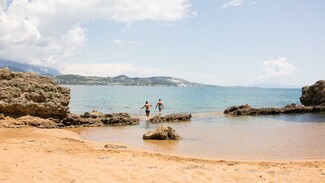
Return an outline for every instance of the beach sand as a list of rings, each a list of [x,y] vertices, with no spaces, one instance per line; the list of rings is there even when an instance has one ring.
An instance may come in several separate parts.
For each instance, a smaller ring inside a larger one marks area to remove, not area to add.
[[[121,144],[112,144],[107,147],[105,143],[87,141],[80,138],[77,133],[63,129],[39,129],[33,128],[11,129],[4,129],[3,127],[0,131],[0,182],[71,182],[167,182],[277,182],[325,182],[325,160],[301,161],[256,162],[252,161],[227,161],[221,160],[199,159],[145,151],[131,148]]]

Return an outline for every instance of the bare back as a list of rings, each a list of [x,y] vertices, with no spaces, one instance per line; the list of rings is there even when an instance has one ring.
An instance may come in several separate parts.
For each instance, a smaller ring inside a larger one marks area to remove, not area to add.
[[[149,110],[151,106],[150,104],[145,104],[144,106],[146,110]]]

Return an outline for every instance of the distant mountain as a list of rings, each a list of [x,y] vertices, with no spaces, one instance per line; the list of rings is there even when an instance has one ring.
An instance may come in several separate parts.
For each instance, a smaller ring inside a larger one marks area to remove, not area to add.
[[[165,86],[188,87],[210,86],[211,85],[207,85],[198,83],[194,83],[181,79],[170,77],[159,77],[137,78],[139,77],[131,78],[129,77],[124,75],[120,75],[115,77],[102,77],[90,76],[70,75],[60,75],[55,77],[55,79],[59,84],[78,85],[109,85],[132,86]]]
[[[0,68],[4,67],[8,67],[11,70],[17,72],[33,72],[41,75],[45,75],[56,76],[61,74],[60,72],[54,69],[45,67],[32,65],[28,64],[24,64],[11,61],[5,60],[1,60],[0,58]]]

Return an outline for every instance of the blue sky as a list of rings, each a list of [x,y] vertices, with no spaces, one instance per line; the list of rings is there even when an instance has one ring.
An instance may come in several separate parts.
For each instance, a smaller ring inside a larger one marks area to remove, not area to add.
[[[324,0],[314,0],[308,1],[298,0],[294,1],[290,0],[186,0],[95,0],[91,2],[86,2],[75,0],[61,0],[57,1],[45,0],[36,0],[32,1],[22,0],[7,1],[0,0],[0,48],[0,58],[15,60],[21,62],[55,67],[65,74],[71,73],[84,75],[115,76],[121,74],[144,77],[168,75],[202,83],[229,86],[237,85],[246,86],[278,85],[291,86],[300,86],[309,85],[321,79],[325,79],[325,5]]]

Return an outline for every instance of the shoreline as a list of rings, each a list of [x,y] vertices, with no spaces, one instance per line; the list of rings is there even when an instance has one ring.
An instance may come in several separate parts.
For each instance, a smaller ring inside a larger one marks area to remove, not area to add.
[[[40,129],[36,128],[6,129],[2,128],[0,131],[0,168],[0,182],[90,182],[126,182],[132,180],[132,182],[184,182],[188,181],[213,182],[260,182],[264,181],[285,182],[320,182],[325,176],[325,159],[302,160],[294,161],[290,160],[270,161],[238,160],[220,160],[208,158],[200,158],[148,151],[147,150],[131,148],[127,145],[121,144],[110,144],[107,148],[103,147],[108,143],[91,141],[82,139],[78,133],[65,129]]]

